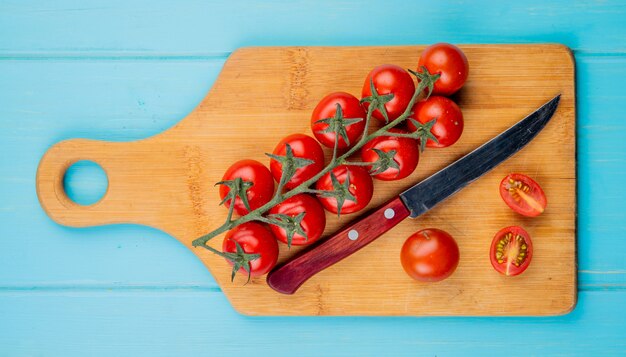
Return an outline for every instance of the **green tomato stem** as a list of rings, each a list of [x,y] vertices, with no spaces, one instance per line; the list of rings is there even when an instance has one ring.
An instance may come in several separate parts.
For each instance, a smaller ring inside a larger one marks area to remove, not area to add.
[[[346,165],[353,166],[371,166],[372,164],[372,162],[359,162],[352,161],[348,162],[345,162]]]

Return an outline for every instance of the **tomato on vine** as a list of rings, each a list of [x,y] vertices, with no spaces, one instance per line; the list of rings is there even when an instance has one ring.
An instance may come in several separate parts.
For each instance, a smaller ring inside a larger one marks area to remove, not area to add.
[[[234,210],[240,215],[244,215],[262,206],[270,201],[274,192],[274,183],[271,172],[264,165],[257,161],[253,160],[240,160],[229,167],[223,176],[222,181],[217,183],[220,184],[219,193],[224,205],[229,209],[234,197]]]
[[[466,56],[458,47],[447,43],[437,43],[426,48],[421,54],[418,64],[418,72],[423,66],[427,68],[430,73],[437,73],[441,75],[434,85],[433,94],[449,96],[458,91],[465,83],[469,74],[469,64]]]
[[[362,101],[366,110],[374,103],[369,103],[366,99],[374,94],[374,91],[388,100],[384,103],[380,102],[376,103],[376,109],[372,115],[379,120],[386,123],[395,120],[403,113],[410,102],[415,92],[415,85],[413,80],[408,72],[397,65],[386,64],[375,67],[368,75],[365,80],[362,90]]]
[[[419,149],[418,140],[408,137],[385,136],[377,137],[365,144],[361,150],[361,157],[364,162],[373,164],[369,167],[371,175],[375,178],[386,181],[397,180],[402,179],[408,176],[414,171],[418,164],[419,158]],[[403,135],[408,135],[409,133],[400,129],[392,128],[388,132]]]
[[[278,219],[288,223],[291,217],[292,221],[296,226],[291,233],[282,226],[273,224],[269,226],[278,240],[291,246],[292,245],[308,245],[318,240],[323,234],[326,224],[326,219],[325,212],[320,202],[314,197],[308,194],[298,194],[269,209],[269,217]]]
[[[292,189],[311,178],[321,171],[324,167],[324,153],[319,143],[314,139],[307,135],[301,134],[292,134],[282,139],[275,148],[271,156],[270,165],[270,169],[275,181],[280,182],[283,172],[283,160],[291,155],[299,162],[299,167],[295,168],[295,171],[291,177],[285,184],[286,189]]]
[[[319,199],[325,209],[333,213],[339,214],[344,213],[353,213],[361,210],[368,205],[373,195],[373,181],[367,170],[360,166],[340,165],[324,175],[317,181],[316,188],[319,192]]]
[[[270,158],[270,170],[254,160],[245,160],[235,163],[225,174],[220,189],[221,200],[229,209],[226,221],[220,226],[192,241],[192,246],[206,249],[227,259],[233,266],[233,277],[238,271],[254,276],[266,273],[276,264],[278,252],[276,240],[296,245],[312,243],[322,235],[325,227],[325,209],[338,215],[360,211],[370,203],[373,195],[373,180],[366,168],[367,166],[378,179],[389,180],[404,178],[413,172],[419,160],[418,139],[421,146],[429,139],[437,140],[432,129],[436,121],[431,118],[424,123],[414,120],[415,134],[390,127],[408,119],[414,102],[425,92],[429,97],[441,75],[422,67],[420,71],[405,70],[395,65],[382,65],[373,69],[368,75],[362,90],[361,101],[348,93],[338,92],[329,94],[320,101],[311,116],[311,128],[316,138],[324,145],[333,149],[329,166],[325,167],[323,150],[319,142],[305,134],[293,134],[282,139],[271,153],[266,153]],[[388,123],[394,119],[398,122],[370,132],[366,126],[371,116]],[[222,253],[207,242],[227,231]],[[363,161],[350,163],[348,159],[360,149]],[[418,85],[417,91],[411,75],[416,77]],[[278,181],[278,189],[274,194],[274,180]],[[232,218],[235,211],[245,217]],[[309,184],[316,180],[314,188]]]
[[[426,146],[433,148],[442,148],[450,146],[457,142],[461,136],[464,126],[463,114],[458,106],[455,102],[448,98],[440,96],[432,96],[427,99],[416,103],[413,108],[413,113],[407,122],[408,129],[413,132],[416,131],[419,124],[426,124],[434,120],[434,125],[430,126],[430,131],[436,140],[431,138],[427,139]],[[419,122],[417,126],[415,120]]]
[[[254,222],[246,222],[234,228],[227,233],[223,241],[222,248],[223,253],[232,258],[226,259],[229,264],[233,265],[232,280],[236,272],[252,277],[259,276],[266,274],[276,265],[279,251],[276,239],[267,227],[262,224]],[[251,259],[245,255],[253,255]]]
[[[323,145],[330,148],[334,148],[335,142],[337,136],[336,132],[340,132],[337,145],[338,149],[343,150],[352,147],[363,134],[365,129],[365,113],[358,98],[348,93],[342,92],[335,92],[327,95],[318,103],[313,112],[311,118],[311,129],[316,139]]]

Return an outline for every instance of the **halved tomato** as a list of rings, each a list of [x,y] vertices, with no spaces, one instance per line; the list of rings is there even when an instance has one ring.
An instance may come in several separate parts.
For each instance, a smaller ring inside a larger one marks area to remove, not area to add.
[[[545,209],[547,204],[547,200],[543,190],[533,179],[525,175],[517,173],[513,173],[506,176],[500,183],[500,194],[506,204],[517,213],[530,217],[535,217],[541,214]]]
[[[531,261],[533,250],[532,242],[529,234],[522,228],[518,226],[512,226],[501,229],[494,237],[491,245],[490,254],[491,263],[495,270],[504,275],[509,276],[515,276],[520,274],[526,270]]]

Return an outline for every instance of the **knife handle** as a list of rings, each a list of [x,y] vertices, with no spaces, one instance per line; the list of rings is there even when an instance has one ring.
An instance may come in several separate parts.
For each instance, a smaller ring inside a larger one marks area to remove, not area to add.
[[[311,249],[296,257],[270,272],[267,277],[267,282],[270,287],[278,292],[285,294],[293,294],[304,282],[317,273],[347,257],[370,243],[409,216],[409,211],[398,196],[384,205],[352,224],[339,231]]]

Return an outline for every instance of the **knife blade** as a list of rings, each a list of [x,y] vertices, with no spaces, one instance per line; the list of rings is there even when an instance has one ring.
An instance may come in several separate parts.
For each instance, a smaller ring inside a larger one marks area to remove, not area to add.
[[[317,273],[350,255],[367,245],[408,217],[415,218],[429,210],[483,175],[517,152],[529,143],[545,126],[549,122],[556,110],[561,96],[558,95],[520,121],[500,134],[453,163],[403,192],[395,198],[306,251],[273,270],[267,277],[267,283],[272,289],[285,294],[293,294],[304,282]]]

